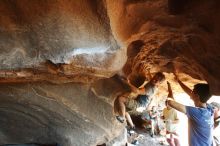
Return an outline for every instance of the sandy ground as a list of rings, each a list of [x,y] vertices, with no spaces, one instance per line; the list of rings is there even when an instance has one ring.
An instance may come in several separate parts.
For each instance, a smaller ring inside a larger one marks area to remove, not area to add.
[[[128,142],[130,143],[134,140],[136,140],[134,139],[138,140],[138,144],[136,145],[141,146],[158,146],[165,145],[165,146],[169,144],[165,142],[164,144],[160,144],[161,141],[165,141],[165,138],[163,136],[157,135],[152,138],[149,133],[149,131],[145,130],[139,130],[141,129],[134,131],[137,132],[131,135],[128,134]],[[133,144],[128,144],[128,146],[134,146]]]

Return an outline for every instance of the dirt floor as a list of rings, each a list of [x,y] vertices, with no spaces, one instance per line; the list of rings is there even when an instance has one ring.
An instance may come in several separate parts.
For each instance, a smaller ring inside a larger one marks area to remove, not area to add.
[[[159,146],[163,145],[168,146],[168,144],[169,143],[165,142],[165,138],[164,137],[160,135],[156,135],[152,137],[150,136],[150,132],[145,129],[144,130],[142,129],[138,129],[134,131],[136,132],[130,135],[129,133],[128,136],[128,142],[129,142],[128,146],[134,146],[134,144],[130,144],[135,140],[136,140],[139,142],[135,145],[142,146]],[[164,141],[163,144],[160,142]]]

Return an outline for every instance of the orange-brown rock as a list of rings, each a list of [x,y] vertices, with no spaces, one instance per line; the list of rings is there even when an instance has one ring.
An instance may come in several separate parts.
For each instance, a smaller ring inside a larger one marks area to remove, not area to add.
[[[79,145],[95,145],[105,143],[109,145],[125,143],[126,137],[122,125],[118,125],[114,118],[112,111],[112,104],[116,96],[125,90],[126,86],[120,83],[115,73],[129,78],[137,87],[143,80],[148,69],[153,73],[160,71],[165,73],[166,77],[170,82],[175,92],[182,92],[175,82],[172,73],[176,69],[181,80],[191,87],[197,82],[206,82],[210,84],[212,94],[219,95],[220,91],[220,42],[220,2],[216,0],[91,0],[30,0],[0,0],[0,7],[0,106],[0,123],[0,144],[37,142],[44,143],[60,143],[66,146]],[[164,82],[160,89],[160,97],[166,96],[166,85]],[[121,139],[116,138],[121,133]]]

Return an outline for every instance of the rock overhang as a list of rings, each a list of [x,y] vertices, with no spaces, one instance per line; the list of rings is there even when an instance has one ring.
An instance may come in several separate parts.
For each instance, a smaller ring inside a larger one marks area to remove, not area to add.
[[[106,127],[105,122],[101,122],[97,127],[95,118],[91,125],[87,125],[87,132],[82,130],[78,136],[86,135],[86,137],[92,136],[95,128],[105,136],[97,135],[87,141],[79,140],[78,144],[92,145],[104,143],[109,141],[120,132],[109,127],[117,126],[112,115],[112,103],[118,91],[123,90],[112,75],[119,73],[128,76],[133,76],[132,80],[143,75],[147,68],[154,73],[158,71],[166,72],[166,77],[174,86],[175,91],[181,91],[175,85],[172,74],[174,67],[178,69],[180,73],[180,78],[191,87],[196,83],[201,82],[209,82],[213,94],[219,95],[219,66],[220,62],[219,55],[219,36],[220,32],[219,25],[219,2],[214,0],[208,1],[193,1],[181,0],[182,6],[175,3],[175,0],[158,0],[154,1],[148,0],[142,0],[134,1],[130,0],[122,1],[115,0],[97,1],[91,1],[87,0],[81,1],[59,1],[53,2],[49,0],[39,1],[29,1],[25,0],[17,1],[6,1],[2,0],[0,6],[0,10],[2,14],[0,17],[0,63],[1,100],[16,103],[26,107],[29,112],[33,110],[31,105],[38,100],[37,106],[43,107],[39,99],[35,99],[35,96],[57,97],[58,102],[60,108],[60,112],[56,112],[57,106],[50,111],[57,114],[48,117],[50,122],[54,119],[59,119],[65,112],[61,110],[67,109],[80,118],[74,121],[83,125],[92,113],[97,115],[97,119],[106,118],[110,122]],[[13,120],[13,116],[9,116],[11,112],[7,112],[7,110],[13,109],[14,104],[1,109],[2,116],[7,117],[6,120]],[[39,86],[39,82],[43,88],[36,93],[33,97],[28,94],[32,92],[32,87]],[[68,133],[73,132],[67,130],[68,124],[61,120],[66,127],[55,132],[47,131],[56,134],[62,131]],[[52,89],[57,93],[60,87],[63,92],[58,98],[55,94],[51,95],[47,92]],[[76,103],[81,112],[76,112],[72,103],[75,99],[79,99]],[[80,91],[64,97],[66,90],[70,91],[72,86],[74,91]],[[46,105],[44,112],[55,105],[52,101]],[[69,139],[69,145],[71,142],[71,136],[63,137],[58,134],[59,140]],[[26,90],[28,95],[23,95],[19,99],[15,91],[21,94]],[[14,135],[5,133],[5,137],[12,141]],[[100,102],[103,106],[92,109],[93,105]],[[98,117],[104,110],[108,117]],[[161,88],[166,94],[166,83]],[[90,108],[90,114],[85,111],[85,106]],[[14,109],[15,112],[19,111],[26,114],[24,110]],[[21,88],[25,83],[27,87],[23,91]],[[21,121],[20,124],[26,120],[20,116]],[[70,106],[61,105],[66,102]],[[46,140],[48,135],[42,135]],[[1,107],[5,107],[2,101]],[[74,84],[67,87],[67,84]],[[10,92],[3,92],[8,89]],[[6,129],[11,127],[3,126]],[[101,101],[95,99],[101,98]],[[72,95],[74,98],[70,100]],[[45,92],[40,91],[44,89]],[[91,99],[88,97],[95,97]]]

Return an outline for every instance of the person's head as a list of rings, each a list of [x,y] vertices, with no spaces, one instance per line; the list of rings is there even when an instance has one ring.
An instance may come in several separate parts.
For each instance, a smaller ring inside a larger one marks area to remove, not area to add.
[[[209,100],[211,96],[209,88],[209,85],[208,84],[204,84],[201,83],[194,85],[193,93],[197,95],[198,95],[199,99],[201,103],[205,103]]]
[[[157,72],[153,77],[151,80],[151,83],[155,84],[153,85],[158,85],[159,84],[165,80],[165,75],[163,73],[159,72]]]
[[[210,105],[215,109],[219,109],[220,111],[220,104],[216,102],[211,102]]]
[[[214,111],[214,118],[216,118],[220,116],[220,104],[216,102],[213,102],[209,104],[212,106],[212,107]]]

